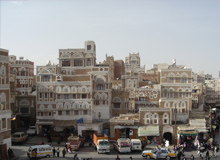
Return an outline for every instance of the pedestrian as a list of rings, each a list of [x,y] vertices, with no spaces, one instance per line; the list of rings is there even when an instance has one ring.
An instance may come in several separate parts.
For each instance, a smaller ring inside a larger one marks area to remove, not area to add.
[[[183,151],[179,151],[177,155],[178,160],[181,160],[182,152]]]
[[[57,157],[59,157],[59,153],[60,153],[59,147],[56,151],[57,153]]]
[[[216,159],[217,155],[217,146],[214,146],[214,156]]]
[[[190,160],[194,160],[194,158],[193,153],[190,158]]]
[[[183,154],[185,152],[186,146],[186,142],[184,142],[183,147]]]
[[[70,144],[69,147],[70,151],[72,154],[72,149]]]
[[[53,147],[53,157],[57,157],[55,155],[56,151],[55,147]]]
[[[203,160],[203,153],[200,153],[199,156],[200,160]]]
[[[209,150],[207,150],[206,155],[206,160],[209,160]]]
[[[133,158],[131,156],[129,160],[133,160]]]
[[[42,139],[40,144],[43,145],[44,143],[44,141]]]
[[[73,158],[73,160],[78,160],[77,154],[75,154]]]
[[[185,156],[181,159],[183,160],[187,160],[186,156]]]
[[[177,149],[176,145],[174,145],[173,149],[176,153]]]
[[[8,152],[9,159],[15,159],[16,158],[12,149],[9,147]]]
[[[119,156],[117,154],[116,160],[120,160]]]
[[[66,151],[68,151],[68,147],[66,143],[65,145]]]
[[[32,152],[32,158],[35,160],[37,159],[37,149],[33,149]]]
[[[12,158],[13,152],[11,148],[9,146],[8,153],[9,158]]]
[[[160,158],[161,150],[159,147],[159,145],[157,148],[156,159],[159,159]]]
[[[65,158],[66,151],[65,148],[62,150],[63,158]]]

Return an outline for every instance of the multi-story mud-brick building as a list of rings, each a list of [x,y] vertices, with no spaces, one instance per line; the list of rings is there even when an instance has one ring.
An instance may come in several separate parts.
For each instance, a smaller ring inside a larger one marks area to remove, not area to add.
[[[11,117],[10,98],[10,92],[9,73],[10,75],[9,68],[9,60],[8,53],[9,51],[4,49],[0,49],[0,146],[1,150],[0,155],[0,159],[6,159],[7,157],[7,150],[10,146],[11,148]]]
[[[71,133],[85,136],[89,136],[93,133],[97,133],[101,134],[104,130],[107,134],[110,129],[103,124],[110,119],[111,115],[110,109],[111,103],[111,70],[109,65],[100,64],[96,65],[96,46],[94,41],[86,41],[84,48],[78,49],[59,49],[59,65],[53,65],[49,62],[46,66],[37,66],[37,73],[36,78],[37,88],[36,86],[37,94],[37,118],[38,134],[47,134],[48,132],[51,134],[62,132],[67,135]]]
[[[27,59],[23,59],[25,58],[20,56],[18,60],[15,55],[10,55],[9,58],[11,75],[10,78],[10,83],[13,85],[14,82],[15,86],[15,97],[11,95],[11,100],[13,107],[12,106],[13,116],[17,116],[15,121],[13,121],[13,126],[15,126],[18,128],[22,127],[26,127],[35,125],[36,121],[36,96],[33,90],[35,84],[33,83],[35,82],[34,78],[34,62],[31,61]],[[13,86],[11,86],[12,90]]]

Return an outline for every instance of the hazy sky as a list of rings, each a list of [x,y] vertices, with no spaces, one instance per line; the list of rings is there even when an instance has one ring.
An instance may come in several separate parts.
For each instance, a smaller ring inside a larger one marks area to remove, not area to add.
[[[21,1],[5,0],[0,0],[0,47],[9,50],[10,55],[22,56],[26,59],[34,61],[35,66],[46,65],[48,60],[56,64],[58,63],[58,50],[69,48],[83,48],[85,40],[91,40],[95,41],[97,50],[97,63],[102,62],[105,58],[106,53],[114,56],[115,60],[124,59],[131,53],[135,53],[139,52],[141,57],[141,65],[146,65],[146,70],[151,68],[152,64],[161,63],[172,63],[172,59],[175,58],[178,64],[182,64],[196,72],[203,70],[208,73],[218,78],[220,54],[220,1],[218,0],[155,0],[25,0]]]

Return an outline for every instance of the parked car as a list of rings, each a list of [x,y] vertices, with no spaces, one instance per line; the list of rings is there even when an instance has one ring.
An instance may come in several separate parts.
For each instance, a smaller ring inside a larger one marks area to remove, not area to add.
[[[36,126],[29,126],[31,127],[27,130],[27,134],[30,135],[35,135],[36,133]]]
[[[170,160],[171,158],[175,158],[177,155],[178,154],[174,151],[169,150],[171,149],[165,148],[161,148],[161,153],[158,155],[160,155],[159,158],[162,159]],[[157,152],[159,152],[155,149],[153,150],[146,150],[142,152],[142,156],[145,157],[147,158],[145,159],[152,159],[150,158],[157,159]]]
[[[116,141],[118,142],[113,143],[113,147],[115,151],[116,150],[120,153],[127,153],[131,152],[131,142],[129,138],[120,138]]]
[[[131,139],[131,150],[138,150],[142,151],[142,144],[140,140],[141,139]]]
[[[28,136],[28,135],[23,132],[17,132],[13,134],[12,137],[12,143],[17,143],[22,142],[23,144],[26,140],[27,142]]]
[[[49,145],[38,145],[34,146],[30,146],[30,148],[28,150],[27,154],[28,158],[31,158],[29,159],[33,158],[32,151],[35,150],[36,150],[37,154],[37,157],[51,157],[53,156],[52,147]]]

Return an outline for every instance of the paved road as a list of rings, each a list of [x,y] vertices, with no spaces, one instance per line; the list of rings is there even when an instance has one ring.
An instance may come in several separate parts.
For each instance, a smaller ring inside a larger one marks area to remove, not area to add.
[[[73,160],[73,157],[75,153],[77,153],[79,158],[81,158],[81,160],[89,158],[93,158],[93,160],[115,160],[116,156],[119,155],[120,159],[123,160],[129,160],[130,155],[135,160],[141,160],[145,159],[141,156],[141,152],[140,151],[136,151],[128,154],[118,154],[115,150],[114,152],[113,148],[109,154],[98,154],[95,150],[94,152],[94,147],[89,147],[88,145],[84,148],[80,148],[79,151],[71,153],[66,155],[66,158],[61,158],[63,157],[57,158],[58,157],[52,158],[43,158],[43,160],[54,160],[52,159],[59,160]],[[40,140],[38,140],[39,142],[36,142],[36,137],[30,137],[27,143],[23,144],[16,144],[12,146],[13,152],[14,150],[15,155],[19,157],[19,160],[28,160],[27,153],[28,148],[35,143],[34,145],[39,144],[40,142]],[[192,154],[194,155],[196,160],[200,159],[199,158],[197,154],[197,151],[192,151],[190,152],[185,152],[186,154],[186,156],[189,160],[190,155]],[[220,143],[220,133],[218,132],[217,132],[215,140],[219,143]],[[57,148],[59,148],[58,147],[62,149],[65,146],[63,145],[59,145],[59,146],[54,143],[53,146]],[[216,158],[212,157],[211,160],[220,160],[220,153],[219,156]]]

